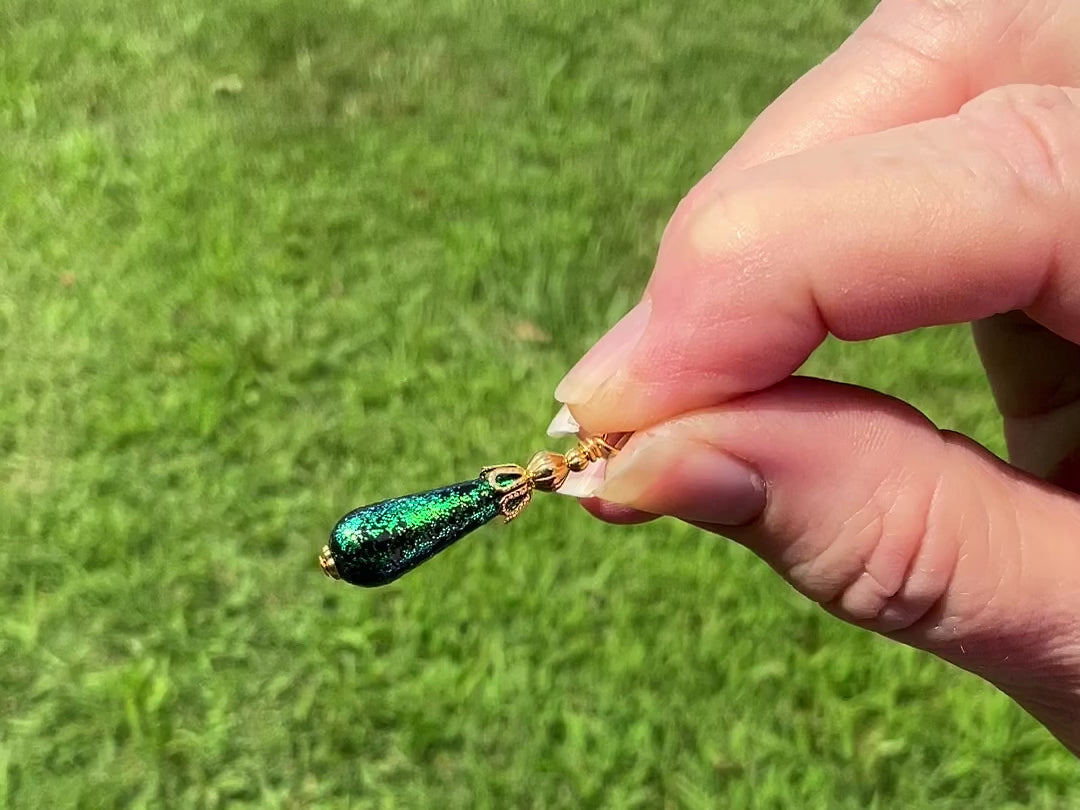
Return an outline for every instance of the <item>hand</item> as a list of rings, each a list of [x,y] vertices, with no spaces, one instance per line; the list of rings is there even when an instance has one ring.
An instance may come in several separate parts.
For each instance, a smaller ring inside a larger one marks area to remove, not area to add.
[[[990,680],[1024,706],[1080,754],[1080,229],[1080,89],[1080,4],[1066,0],[885,0],[871,18],[831,57],[788,90],[677,208],[662,241],[656,266],[641,302],[592,349],[558,387],[557,396],[589,431],[636,431],[587,506],[600,517],[630,521],[638,512],[673,515],[746,544],[808,596],[847,620],[937,654]],[[872,391],[791,376],[828,334],[856,341],[930,325],[970,321],[1005,424],[1011,467],[962,436],[939,431],[911,407]]]

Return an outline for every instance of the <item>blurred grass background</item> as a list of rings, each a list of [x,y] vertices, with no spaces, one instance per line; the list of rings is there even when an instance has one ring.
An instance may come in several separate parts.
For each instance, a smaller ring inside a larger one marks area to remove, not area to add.
[[[335,518],[356,504],[468,477],[483,463],[524,458],[543,441],[554,383],[641,291],[667,214],[764,105],[835,46],[871,9],[868,0],[785,0],[758,5],[732,0],[259,0],[5,0],[0,18],[0,807],[980,807],[1072,807],[1080,798],[1072,760],[1033,721],[986,685],[917,653],[840,625],[801,600],[747,552],[671,522],[621,529],[597,524],[566,500],[546,501],[511,528],[481,532],[390,588],[368,592],[327,581],[314,558]],[[809,370],[896,393],[1001,452],[998,426],[966,332],[942,329],[864,345],[827,344]]]

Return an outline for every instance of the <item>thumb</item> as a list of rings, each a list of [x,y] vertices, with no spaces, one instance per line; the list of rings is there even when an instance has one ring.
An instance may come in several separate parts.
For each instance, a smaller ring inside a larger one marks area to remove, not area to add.
[[[1076,541],[1080,507],[1074,498],[1020,473],[959,435],[940,432],[915,410],[891,398],[846,385],[794,377],[770,389],[674,419],[634,435],[621,453],[608,462],[606,477],[590,507],[603,518],[613,502],[649,513],[672,515],[737,540],[761,556],[800,591],[845,620],[931,652],[984,677],[1014,697],[1076,751],[1080,749],[1080,545]]]

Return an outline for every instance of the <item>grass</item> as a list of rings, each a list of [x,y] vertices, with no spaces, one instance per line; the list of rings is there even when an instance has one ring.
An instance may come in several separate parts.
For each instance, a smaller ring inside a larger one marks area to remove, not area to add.
[[[1073,762],[1030,718],[984,684],[929,658],[837,623],[798,598],[748,553],[672,522],[623,529],[596,524],[566,501],[547,501],[506,531],[484,530],[393,587],[367,592],[327,582],[313,560],[334,518],[359,503],[467,477],[483,463],[525,457],[541,440],[555,381],[641,290],[666,218],[679,198],[778,92],[840,41],[869,10],[869,0],[816,2],[484,0],[6,0],[0,14],[0,807],[763,807],[1068,807],[1080,800]],[[865,345],[826,345],[810,370],[896,393],[1001,451],[997,422],[965,331],[943,329]]]

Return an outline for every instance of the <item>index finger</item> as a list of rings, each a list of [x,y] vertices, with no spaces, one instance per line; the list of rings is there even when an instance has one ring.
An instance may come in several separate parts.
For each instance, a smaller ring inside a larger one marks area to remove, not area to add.
[[[1080,91],[1018,86],[987,93],[953,116],[824,145],[732,175],[694,208],[673,218],[643,303],[595,347],[561,384],[555,396],[571,405],[580,423],[588,430],[636,430],[671,416],[770,386],[792,373],[828,334],[859,340],[929,325],[967,321],[1018,309],[1069,340],[1080,340],[1080,236],[1073,225],[1080,214]]]
[[[990,4],[997,11],[991,14],[962,12],[963,2],[930,3],[907,0],[884,0],[837,50],[795,82],[759,115],[717,166],[698,186],[706,189],[720,180],[724,174],[832,141],[954,113],[977,91],[973,89],[971,55],[981,53],[999,24],[993,17],[1003,16],[1011,3]]]
[[[993,87],[1016,83],[1080,85],[1080,63],[1072,43],[1080,27],[1080,5],[1062,0],[1035,3],[1025,0],[986,3],[981,0],[884,0],[835,52],[803,76],[766,109],[698,187],[706,189],[723,180],[724,174],[832,141],[956,113],[965,102]]]

